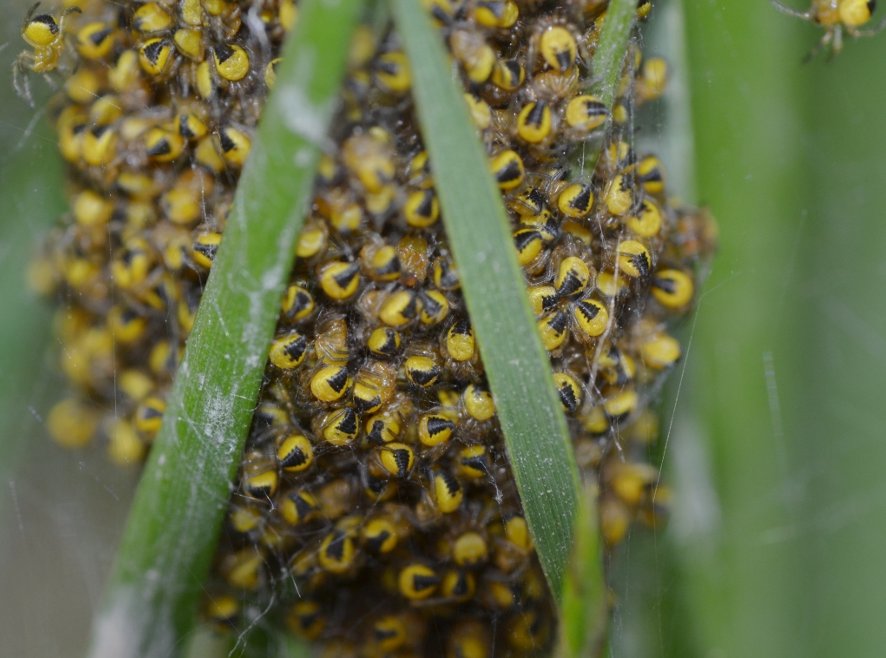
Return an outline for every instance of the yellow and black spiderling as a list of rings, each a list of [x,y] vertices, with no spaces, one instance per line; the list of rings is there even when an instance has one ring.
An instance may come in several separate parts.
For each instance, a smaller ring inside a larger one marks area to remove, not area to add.
[[[551,109],[543,102],[530,101],[520,111],[517,116],[516,129],[517,135],[521,140],[530,144],[538,144],[549,138],[553,130]]]
[[[609,116],[609,112],[604,104],[596,97],[589,95],[579,95],[570,100],[565,109],[564,115],[566,126],[576,134],[582,136],[587,135],[604,125]]]
[[[29,104],[33,104],[28,77],[29,72],[47,74],[57,69],[65,46],[68,18],[72,15],[81,13],[80,8],[75,6],[66,8],[57,17],[49,13],[36,13],[41,3],[37,2],[31,7],[22,23],[21,37],[31,49],[21,52],[13,63],[13,83],[16,90]]]
[[[419,421],[418,436],[421,443],[426,446],[433,447],[445,443],[451,439],[456,428],[454,420],[447,415],[430,413],[422,416]]]
[[[524,179],[525,175],[525,167],[522,159],[516,151],[508,149],[501,152],[493,156],[490,160],[490,168],[501,189],[504,190],[511,190],[520,186]]]
[[[284,519],[289,525],[294,526],[307,522],[319,509],[319,502],[310,492],[302,490],[295,490],[289,492],[283,496],[282,500],[278,500],[278,504],[280,513]]]
[[[438,379],[441,373],[440,367],[433,357],[419,354],[408,357],[404,362],[403,367],[405,376],[408,381],[416,386],[425,388],[433,385]]]
[[[399,478],[407,477],[412,469],[414,462],[414,451],[407,445],[400,443],[388,443],[376,449],[379,463],[388,476]]]
[[[536,47],[545,65],[561,74],[574,66],[578,51],[577,39],[568,26],[551,22],[543,18],[536,29],[537,33],[534,37],[537,41]]]
[[[692,277],[688,272],[672,269],[665,269],[656,273],[652,282],[652,294],[655,299],[664,306],[673,310],[686,309],[692,300],[694,292],[694,286]]]
[[[350,407],[344,407],[323,416],[315,417],[315,425],[323,439],[333,446],[346,446],[356,439],[359,431],[359,417],[356,411]]]
[[[439,577],[432,568],[424,564],[410,564],[401,570],[398,577],[399,589],[402,596],[408,600],[417,601],[426,599],[432,595],[436,589],[440,581]]]
[[[204,615],[220,630],[243,632],[251,610],[268,610],[269,621],[325,646],[328,655],[512,657],[542,654],[555,638],[555,617],[508,464],[494,403],[443,225],[443,208],[411,100],[412,73],[394,28],[376,32],[367,24],[355,38],[337,120],[328,138],[269,353],[265,378],[213,568]],[[29,47],[16,62],[16,87],[25,93],[28,71],[66,76],[52,115],[71,182],[71,210],[47,239],[33,278],[59,305],[58,333],[71,394],[47,415],[50,434],[65,447],[99,443],[116,463],[139,463],[162,423],[166,398],[217,250],[284,38],[297,20],[298,4],[289,0],[158,0],[121,7],[106,0],[88,0],[82,9],[28,14],[21,34]],[[669,327],[689,310],[696,295],[698,266],[713,248],[711,221],[703,212],[673,206],[658,157],[634,150],[630,127],[587,90],[598,27],[608,2],[559,3],[506,0],[434,0],[428,4],[465,87],[465,97],[510,219],[514,246],[584,476],[599,483],[601,528],[608,547],[617,545],[635,520],[653,526],[663,520],[665,495],[656,496],[645,454],[657,433],[648,406],[661,378],[683,355]],[[626,69],[615,107],[626,108],[661,97],[668,76],[664,60],[638,58]],[[593,171],[575,165],[588,144],[600,145],[603,154]]]
[[[269,356],[270,363],[282,370],[290,370],[297,367],[302,364],[306,356],[308,345],[307,337],[297,331],[293,330],[278,336],[271,345]]]
[[[165,409],[165,403],[163,399],[155,396],[150,396],[141,402],[135,413],[134,426],[146,440],[151,440],[155,434],[159,431]]]
[[[385,517],[377,517],[367,521],[361,529],[361,539],[363,547],[373,553],[380,554],[390,553],[397,545],[399,537],[399,531],[396,524],[390,519]]]
[[[524,228],[516,230],[513,235],[517,253],[518,263],[526,269],[531,269],[537,264],[544,254],[544,238],[541,232],[532,228]]]
[[[367,348],[374,356],[379,357],[391,358],[397,355],[400,349],[402,341],[399,333],[395,330],[389,327],[376,327],[369,336],[367,340]]]
[[[310,441],[304,435],[298,434],[294,434],[284,438],[279,442],[276,455],[279,464],[284,472],[293,473],[298,473],[307,470],[313,462],[314,458],[313,447]]]
[[[557,208],[564,216],[572,218],[582,218],[587,216],[591,212],[595,198],[590,185],[580,183],[576,183],[568,186],[561,191],[557,198]]]
[[[644,278],[649,276],[652,270],[651,256],[648,249],[642,243],[635,240],[628,240],[620,243],[617,247],[617,265],[621,273],[632,278]]]
[[[291,322],[299,322],[305,320],[314,315],[315,309],[315,304],[314,299],[309,290],[301,284],[293,283],[287,290],[281,303],[282,313],[283,318]]]
[[[145,41],[138,50],[139,62],[144,72],[152,76],[159,76],[165,73],[171,65],[173,61],[173,51],[174,45],[167,39],[161,37],[157,37]]]
[[[211,268],[214,259],[222,238],[221,234],[216,232],[208,232],[197,235],[192,246],[191,252],[191,256],[195,264],[203,268],[207,269]]]
[[[834,56],[842,51],[844,33],[853,38],[872,36],[883,29],[884,23],[869,29],[877,4],[876,0],[810,0],[810,7],[804,12],[787,6],[776,0],[770,0],[773,6],[780,12],[814,24],[824,29],[824,34],[813,50],[807,55],[807,59],[815,55],[822,48]]]

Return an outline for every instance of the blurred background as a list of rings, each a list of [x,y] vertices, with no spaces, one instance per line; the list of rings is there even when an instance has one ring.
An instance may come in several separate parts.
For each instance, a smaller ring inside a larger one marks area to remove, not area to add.
[[[669,166],[672,193],[710,208],[720,224],[720,248],[694,314],[685,324],[686,367],[674,373],[662,406],[662,464],[675,494],[670,525],[656,534],[638,529],[613,561],[618,601],[611,652],[615,656],[699,656],[703,657],[881,655],[886,642],[886,565],[882,556],[886,542],[886,406],[884,396],[886,350],[886,123],[882,119],[886,101],[886,35],[848,41],[841,56],[801,62],[822,35],[816,27],[776,13],[766,0],[732,1],[657,2],[647,33],[651,54],[665,54],[674,68],[670,97],[639,130]],[[23,46],[18,33],[28,2],[13,0],[0,31],[0,227],[0,593],[0,655],[67,656],[81,653],[129,502],[136,475],[111,466],[99,451],[68,453],[47,441],[43,421],[60,384],[49,309],[28,291],[23,275],[36,241],[63,208],[63,184],[53,136],[41,109],[33,110],[12,93],[11,63]],[[32,81],[39,109],[50,90],[37,76]]]

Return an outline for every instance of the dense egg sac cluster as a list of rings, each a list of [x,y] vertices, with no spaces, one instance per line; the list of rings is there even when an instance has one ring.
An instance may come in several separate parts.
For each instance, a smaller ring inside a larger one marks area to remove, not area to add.
[[[269,356],[264,382],[220,544],[204,613],[220,628],[241,629],[261,617],[324,645],[330,656],[532,656],[549,646],[555,633],[552,604],[524,520],[435,194],[432,163],[424,148],[412,105],[410,68],[393,29],[380,34],[364,26],[355,37],[330,150],[322,160]],[[71,211],[49,238],[31,273],[35,286],[58,299],[62,367],[75,392],[49,413],[49,430],[60,443],[79,447],[100,436],[113,461],[138,464],[160,426],[167,393],[224,230],[226,216],[285,34],[298,17],[290,0],[174,0],[120,4],[87,0],[65,14],[30,16],[24,34],[34,51],[20,63],[30,69],[54,47],[52,68],[68,71],[55,108],[60,150],[69,165]],[[663,375],[682,355],[667,326],[692,306],[698,264],[712,249],[712,229],[706,214],[668,203],[660,160],[632,149],[633,107],[661,96],[666,76],[663,61],[631,51],[613,112],[587,91],[592,57],[606,9],[606,1],[431,0],[427,3],[463,79],[466,99],[512,220],[514,242],[583,473],[601,484],[601,525],[607,545],[619,543],[636,517],[656,524],[667,496],[645,455],[658,426],[650,405]],[[36,23],[56,25],[56,41],[43,46]],[[581,153],[602,146],[600,161],[585,164]],[[640,1],[637,15],[645,17],[651,4]]]

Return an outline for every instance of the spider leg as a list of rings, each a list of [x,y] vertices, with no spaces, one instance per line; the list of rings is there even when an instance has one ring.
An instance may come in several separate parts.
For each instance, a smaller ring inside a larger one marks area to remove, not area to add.
[[[30,63],[33,57],[28,51],[19,54],[13,64],[13,85],[17,95],[25,100],[29,106],[33,108],[34,104],[30,86]]]
[[[50,88],[54,90],[58,88],[58,81],[52,77],[49,73],[44,73],[43,76],[44,79],[47,83]]]
[[[831,59],[842,51],[843,45],[843,32],[842,27],[838,26],[834,29],[831,47],[828,59]],[[823,40],[828,38],[831,33],[829,32]]]
[[[819,41],[803,58],[802,63],[807,64],[819,54],[823,50],[828,50],[828,61],[833,57],[836,46],[832,44],[834,37],[833,31],[828,30]],[[840,42],[840,47],[843,45]]]
[[[66,9],[62,14],[59,20],[59,28],[60,32],[62,31],[64,24],[65,19],[72,14],[82,14],[82,10],[77,6],[73,6]]]
[[[856,37],[869,37],[877,35],[880,32],[886,27],[886,18],[884,18],[877,26],[871,29],[864,29],[866,30],[858,29],[848,30],[851,36]]]
[[[799,11],[783,4],[777,0],[770,0],[770,2],[775,9],[781,13],[790,16],[814,23],[814,18],[811,10],[804,12]]]
[[[31,6],[26,14],[23,24],[27,25],[36,13],[37,10],[40,5],[40,1],[39,0]]]

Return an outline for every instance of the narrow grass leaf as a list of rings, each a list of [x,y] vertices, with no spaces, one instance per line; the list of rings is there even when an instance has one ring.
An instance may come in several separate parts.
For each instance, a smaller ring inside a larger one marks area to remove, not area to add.
[[[571,547],[578,491],[578,476],[566,422],[552,381],[548,355],[540,343],[526,295],[523,275],[515,256],[509,222],[465,103],[462,91],[439,36],[421,5],[414,0],[392,0],[393,13],[413,71],[413,84],[423,136],[430,154],[451,247],[458,267],[465,298],[505,437],[508,454],[526,516],[550,588],[558,600]]]
[[[610,115],[614,104],[632,33],[636,14],[636,2],[632,0],[612,0],[606,12],[599,40],[591,62],[591,69],[593,82],[590,90],[605,106]],[[603,144],[602,139],[586,151],[583,157],[583,165],[593,170],[599,157]]]
[[[583,484],[575,527],[575,541],[563,590],[560,638],[556,658],[583,658],[605,655],[609,614],[607,588],[603,571],[602,549],[598,524],[598,511],[599,489],[596,483]]]
[[[595,82],[592,86],[592,91],[610,110],[615,99],[619,81],[622,72],[636,12],[637,3],[633,0],[612,0],[609,4],[598,44],[591,62],[591,68]]]
[[[292,266],[294,247],[342,77],[351,34],[361,2],[308,0],[300,5],[300,22],[285,48],[276,88],[269,98],[227,224],[167,407],[163,425],[149,458],[133,504],[102,609],[95,623],[91,656],[177,656],[194,623],[202,584],[207,575],[257,396],[284,285]]]

